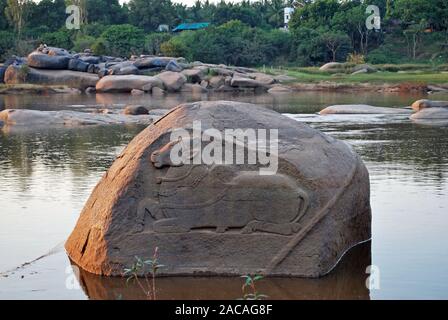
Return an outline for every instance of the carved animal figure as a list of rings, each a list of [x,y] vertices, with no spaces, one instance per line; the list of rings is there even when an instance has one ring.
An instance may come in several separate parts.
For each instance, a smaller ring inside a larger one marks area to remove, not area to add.
[[[259,175],[258,171],[240,171],[229,165],[186,165],[174,166],[170,159],[171,150],[179,141],[169,143],[151,154],[151,161],[156,168],[170,167],[166,175],[159,180],[160,186],[158,201],[148,199],[141,204],[142,210],[147,213],[155,220],[153,224],[154,231],[161,233],[177,233],[211,229],[219,233],[223,233],[230,230],[239,230],[243,233],[264,232],[286,235],[295,234],[300,228],[300,221],[307,211],[309,204],[308,195],[297,185],[296,181],[285,175],[279,174],[268,176]]]

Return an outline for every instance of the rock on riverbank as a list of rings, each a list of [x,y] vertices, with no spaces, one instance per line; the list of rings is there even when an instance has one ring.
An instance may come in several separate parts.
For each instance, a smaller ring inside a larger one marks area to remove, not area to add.
[[[137,90],[151,93],[153,88],[158,88],[155,92],[170,92],[189,91],[192,84],[201,84],[204,91],[236,91],[259,90],[268,91],[274,84],[280,82],[276,78],[253,69],[201,63],[201,62],[188,63],[182,58],[146,56],[132,57],[128,60],[114,57],[100,56],[94,56],[89,51],[82,53],[72,53],[64,49],[41,46],[24,58],[11,59],[12,63],[0,68],[0,73],[5,72],[4,80],[5,84],[33,84],[66,86],[80,89],[95,88],[100,92],[130,92]]]
[[[65,110],[61,111],[45,111],[21,109],[7,109],[0,112],[0,121],[2,121],[5,127],[19,127],[29,130],[40,127],[74,126],[97,125],[126,124],[137,124],[148,125],[157,120],[161,117],[159,113],[155,114],[148,112],[144,115],[130,112],[116,113],[92,113],[72,111]],[[127,111],[134,109],[130,107]]]

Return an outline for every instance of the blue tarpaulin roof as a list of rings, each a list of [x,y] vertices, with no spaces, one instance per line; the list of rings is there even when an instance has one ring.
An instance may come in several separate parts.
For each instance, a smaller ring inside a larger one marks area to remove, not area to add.
[[[206,28],[211,24],[207,22],[202,22],[200,23],[185,23],[181,24],[174,29],[173,28],[173,32],[178,32],[188,30],[197,30],[201,29]]]

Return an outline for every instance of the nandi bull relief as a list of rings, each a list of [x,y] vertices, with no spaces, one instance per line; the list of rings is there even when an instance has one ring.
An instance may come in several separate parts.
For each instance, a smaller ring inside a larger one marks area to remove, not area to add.
[[[159,247],[160,259],[166,267],[162,272],[166,275],[235,275],[259,273],[274,275],[317,277],[328,273],[347,250],[359,243],[370,239],[371,216],[370,212],[368,172],[360,159],[348,145],[268,109],[244,103],[217,101],[180,105],[163,118],[146,129],[131,142],[104,176],[91,195],[66,246],[70,258],[81,267],[90,272],[103,275],[121,275],[124,267],[131,265],[135,256],[148,258],[155,247]],[[231,129],[275,131],[276,135],[268,138],[275,143],[275,151],[263,152],[276,164],[247,161],[257,146],[231,139],[224,133]],[[202,133],[212,130],[215,134],[211,140],[188,135],[173,140],[173,133],[180,129],[185,133],[193,133],[199,121]],[[218,154],[218,147],[227,150],[244,150],[243,162],[237,152],[221,162],[227,155]],[[182,161],[172,158],[182,149]],[[208,161],[203,153],[207,154],[216,161]],[[221,140],[216,138],[216,134],[224,136]],[[215,148],[210,152],[211,141]]]

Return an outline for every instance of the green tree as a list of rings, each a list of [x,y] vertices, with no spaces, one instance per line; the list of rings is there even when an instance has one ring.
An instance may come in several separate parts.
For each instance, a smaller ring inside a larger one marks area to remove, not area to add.
[[[316,1],[298,8],[294,13],[290,22],[290,29],[297,29],[303,27],[314,29],[321,27],[325,27],[329,26],[334,15],[338,12],[340,8],[340,4],[338,0],[316,0]]]
[[[152,33],[145,37],[145,51],[150,54],[155,55],[159,55],[161,52],[161,47],[162,43],[169,41],[171,39],[171,35],[168,33]]]
[[[38,3],[32,3],[29,7],[28,19],[27,23],[27,27],[35,30],[40,27],[44,26],[47,31],[51,32],[55,31],[59,29],[65,24],[66,17],[65,8],[66,10],[66,5],[64,0],[42,0]]]
[[[118,0],[86,0],[86,6],[87,16],[89,23],[97,23],[109,25],[112,24],[122,24],[128,22],[127,11],[127,7],[121,6]]]
[[[7,0],[7,6],[5,10],[7,18],[14,27],[14,28],[17,33],[19,40],[21,37],[22,31],[26,21],[28,15],[29,7],[31,3],[29,0]]]
[[[345,34],[341,32],[337,32],[331,31],[333,32],[326,32],[321,35],[320,39],[325,46],[330,52],[331,60],[334,62],[338,60],[344,60],[349,52],[350,44],[350,38]]]
[[[127,24],[122,25],[114,25],[109,27],[105,30],[101,36],[101,38],[105,41],[109,54],[119,56],[126,57],[130,54],[142,54],[144,47],[144,31],[134,26]]]
[[[165,24],[173,26],[174,14],[174,8],[170,0],[131,0],[129,3],[130,16],[130,20],[132,24],[147,31],[156,31],[157,27],[161,24]]]
[[[0,30],[6,30],[8,27],[8,21],[5,13],[7,6],[7,0],[0,0]]]

